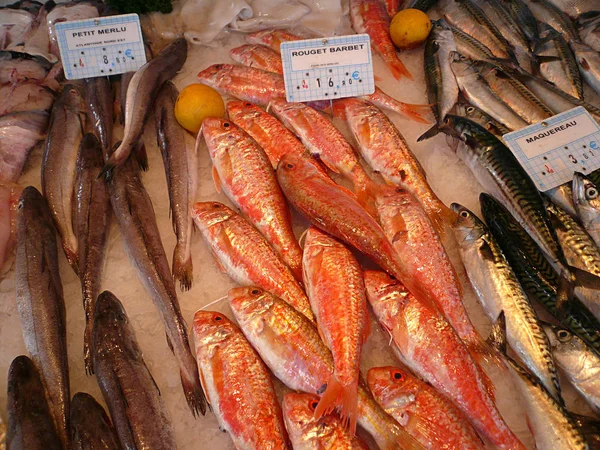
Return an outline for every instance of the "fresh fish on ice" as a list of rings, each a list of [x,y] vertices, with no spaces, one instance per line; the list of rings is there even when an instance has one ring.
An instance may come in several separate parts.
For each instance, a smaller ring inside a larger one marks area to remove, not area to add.
[[[230,50],[230,57],[236,62],[245,66],[251,67],[277,74],[283,75],[283,70],[281,58],[279,53],[263,45],[255,44],[247,44]]]
[[[455,103],[454,114],[465,118],[478,124],[497,137],[500,138],[505,134],[510,133],[509,129],[480,109],[468,103],[462,102]]]
[[[306,39],[284,30],[278,29],[267,29],[250,33],[245,36],[245,39],[248,44],[254,44],[267,46],[277,53],[280,53],[280,47],[281,43],[291,41]]]
[[[574,176],[572,184],[573,200],[580,221],[583,226],[595,243],[600,247],[600,200],[598,197],[599,192],[595,184],[588,178],[581,174],[576,172]]]
[[[71,405],[71,426],[74,450],[120,450],[119,442],[111,421],[104,409],[91,395],[81,392],[77,392],[73,397]]]
[[[96,77],[84,79],[84,99],[87,113],[90,125],[102,146],[102,152],[104,160],[108,159],[112,145],[113,113],[113,95],[110,81],[108,77]]]

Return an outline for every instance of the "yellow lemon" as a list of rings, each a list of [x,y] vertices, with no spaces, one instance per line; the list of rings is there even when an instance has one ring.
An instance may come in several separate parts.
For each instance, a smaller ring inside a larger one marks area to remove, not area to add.
[[[429,17],[423,12],[417,9],[405,9],[397,13],[393,18],[390,25],[390,35],[392,40],[397,47],[401,49],[412,49],[421,45],[427,38],[432,27]]]
[[[203,120],[207,117],[223,117],[225,114],[225,106],[222,98],[219,93],[212,88],[202,84],[192,84],[185,87],[180,93],[175,104],[174,113],[179,124],[187,130],[196,134],[199,130]]]

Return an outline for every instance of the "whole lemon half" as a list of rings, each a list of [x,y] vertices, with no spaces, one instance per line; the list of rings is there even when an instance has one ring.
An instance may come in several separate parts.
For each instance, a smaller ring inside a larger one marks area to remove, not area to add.
[[[199,130],[203,120],[207,117],[223,117],[225,114],[225,106],[222,97],[217,91],[210,87],[202,84],[190,84],[180,92],[175,104],[174,113],[179,124],[187,130],[196,134]]]
[[[418,47],[427,39],[432,27],[429,17],[423,12],[417,9],[406,9],[397,13],[393,18],[390,24],[390,36],[395,45],[401,49],[412,49]]]

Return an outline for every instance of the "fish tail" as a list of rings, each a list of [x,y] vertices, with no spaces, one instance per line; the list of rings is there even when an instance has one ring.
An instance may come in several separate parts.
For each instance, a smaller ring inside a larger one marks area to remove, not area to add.
[[[330,413],[337,408],[344,424],[353,436],[356,430],[358,415],[358,379],[347,385],[341,383],[334,373],[328,381],[326,390],[323,394],[315,411],[315,417],[319,418]]]
[[[180,372],[182,386],[183,388],[185,397],[189,407],[195,417],[197,417],[199,411],[203,415],[205,415],[207,408],[207,401],[198,376],[189,379],[183,371]]]
[[[375,204],[375,200],[381,188],[374,182],[364,173],[364,179],[360,182],[355,183],[355,193],[356,199],[363,207],[372,217],[377,218],[377,210]]]
[[[478,338],[466,343],[467,349],[476,363],[479,374],[481,376],[482,382],[487,392],[492,399],[495,400],[495,387],[492,381],[484,370],[483,367],[484,364],[490,364],[503,371],[507,370],[497,350],[479,336],[476,337]]]
[[[185,248],[178,243],[174,250],[172,268],[173,277],[180,282],[180,287],[181,291],[187,291],[191,289],[193,281],[193,267],[191,255],[185,255]]]
[[[138,163],[143,171],[147,171],[149,168],[148,162],[148,158],[145,145],[141,138],[135,146],[133,150],[135,158]]]
[[[386,435],[383,450],[396,450],[400,449],[407,450],[425,450],[425,447],[420,444],[414,437],[409,434],[407,430],[394,421],[392,424],[391,422],[389,428],[390,433]]]
[[[426,124],[430,124],[432,122],[421,115],[422,112],[431,112],[431,106],[423,104],[414,104],[404,103],[397,100],[398,108],[397,112],[414,121],[420,123]]]
[[[91,353],[92,326],[92,322],[91,319],[88,323],[87,321],[84,333],[84,343],[83,347],[84,359],[84,363],[86,375],[90,376],[94,374],[93,361]]]
[[[392,74],[397,80],[401,80],[403,76],[412,80],[413,78],[408,70],[399,58],[396,56],[389,60],[387,64]]]
[[[68,246],[63,244],[63,249],[68,262],[76,274],[79,274],[78,261],[78,253]]]

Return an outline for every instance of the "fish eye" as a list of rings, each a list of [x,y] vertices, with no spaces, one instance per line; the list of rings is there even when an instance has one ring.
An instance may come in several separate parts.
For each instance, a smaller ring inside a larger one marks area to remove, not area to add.
[[[311,410],[313,410],[313,411],[317,408],[318,404],[318,401],[314,400],[312,400],[309,405]]]
[[[466,108],[467,113],[473,113],[475,109],[474,107],[470,106]]]
[[[399,381],[403,379],[403,374],[401,372],[397,371],[395,371],[392,376],[393,376],[394,379]]]
[[[444,123],[445,124],[450,124],[450,119],[446,117],[446,119],[445,117],[443,121]]]
[[[254,105],[253,104],[248,102],[246,103],[245,104],[246,107],[250,107]]]
[[[260,290],[255,288],[251,290],[251,294],[255,296],[258,295],[259,295],[260,291]]]
[[[230,127],[230,123],[226,122],[224,122],[223,125],[223,127],[227,128]]]
[[[470,215],[468,211],[464,210],[460,212],[460,216],[464,218],[469,218]]]
[[[223,319],[223,317],[219,315],[218,315],[216,316],[215,317],[215,321],[222,321]]]
[[[218,209],[222,206],[218,203],[213,203],[213,207],[217,209]]]
[[[571,336],[570,332],[569,332],[566,330],[559,330],[557,333],[557,338],[558,336],[559,340],[564,342],[564,341],[568,340]]]
[[[598,192],[596,188],[594,187],[588,187],[586,191],[586,197],[589,199],[594,199],[598,196]]]
[[[291,169],[293,169],[295,167],[294,164],[291,163],[287,163],[286,166],[286,168]]]
[[[17,209],[20,210],[24,207],[25,203],[24,200],[21,200],[18,202]]]

